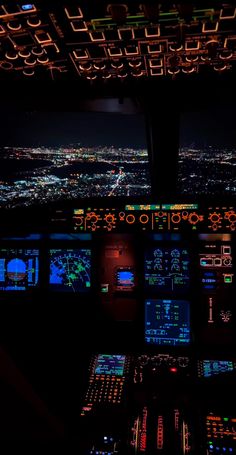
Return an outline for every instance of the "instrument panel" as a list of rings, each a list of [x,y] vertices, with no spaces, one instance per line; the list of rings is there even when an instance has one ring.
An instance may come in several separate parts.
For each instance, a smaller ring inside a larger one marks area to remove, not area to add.
[[[162,232],[178,232],[182,231],[193,232],[234,232],[236,229],[236,209],[232,206],[220,206],[204,208],[200,208],[197,204],[152,204],[148,205],[127,205],[120,209],[115,208],[97,207],[80,208],[74,209],[72,216],[72,229],[76,232],[122,232],[133,231]]]

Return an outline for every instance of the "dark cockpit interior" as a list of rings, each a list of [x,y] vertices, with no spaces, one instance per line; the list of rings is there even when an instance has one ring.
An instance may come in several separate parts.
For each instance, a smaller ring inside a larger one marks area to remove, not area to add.
[[[236,7],[233,2],[203,1],[187,2],[131,0],[117,1],[102,0],[50,1],[37,0],[33,3],[5,1],[0,6],[0,248],[0,440],[12,444],[29,441],[60,448],[74,448],[82,455],[228,455],[236,453],[236,406],[235,391],[236,369],[235,273],[236,255],[236,100],[235,84],[236,54]]]

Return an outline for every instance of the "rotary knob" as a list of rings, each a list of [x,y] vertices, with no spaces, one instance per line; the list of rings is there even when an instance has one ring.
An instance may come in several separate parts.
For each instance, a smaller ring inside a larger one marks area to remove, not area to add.
[[[223,259],[223,262],[224,266],[231,266],[232,264],[232,262],[231,257],[227,257]]]
[[[228,218],[231,223],[235,223],[236,221],[236,213],[230,213]]]
[[[189,217],[189,223],[194,225],[198,223],[200,219],[198,214],[195,212],[194,212],[190,214]]]
[[[138,359],[139,364],[140,366],[144,366],[148,364],[148,357],[144,355],[145,356],[140,356]]]
[[[188,218],[188,212],[187,211],[183,211],[182,214],[182,219],[187,220]]]
[[[83,217],[78,216],[78,217],[75,218],[75,225],[77,226],[81,226],[83,223]]]
[[[217,231],[219,226],[217,223],[213,223],[212,226],[211,225],[213,231]]]
[[[87,220],[91,222],[92,223],[97,223],[98,219],[98,215],[94,212],[90,212],[92,213],[87,214]]]
[[[224,214],[224,218],[228,220],[229,220],[229,219],[231,215],[235,215],[235,219],[236,218],[236,214],[234,210],[228,210],[230,211],[226,211]]]
[[[215,224],[215,223],[219,223],[221,221],[222,217],[220,213],[214,212],[212,214],[211,212],[208,218],[211,222]]]
[[[149,216],[147,214],[144,214],[140,215],[140,216],[139,220],[141,224],[145,224],[148,223],[149,219]]]
[[[189,359],[186,357],[179,357],[178,360],[179,366],[184,368],[188,366],[189,364]]]
[[[119,212],[119,215],[120,221],[124,221],[125,219],[125,212]]]
[[[105,215],[105,218],[104,218],[107,223],[110,224],[115,222],[115,216],[113,214],[109,213]]]

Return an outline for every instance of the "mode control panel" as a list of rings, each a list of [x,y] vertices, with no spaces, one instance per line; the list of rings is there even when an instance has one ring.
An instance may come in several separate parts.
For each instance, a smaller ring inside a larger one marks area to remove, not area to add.
[[[125,232],[129,231],[164,232],[180,232],[184,231],[203,232],[234,232],[236,229],[236,209],[232,206],[221,206],[201,207],[197,204],[160,204],[132,205],[130,204],[120,208],[102,207],[90,207],[74,209],[72,216],[72,229],[76,232]]]
[[[60,230],[79,233],[87,232],[88,233],[111,233],[118,232],[122,233],[131,232],[151,232],[155,233],[170,232],[176,233],[181,232],[216,233],[231,233],[236,231],[236,207],[232,205],[217,205],[207,206],[202,204],[192,203],[175,203],[171,204],[159,203],[153,204],[129,204],[125,205],[121,204],[114,206],[82,206],[72,209],[51,211],[49,223],[53,232]]]

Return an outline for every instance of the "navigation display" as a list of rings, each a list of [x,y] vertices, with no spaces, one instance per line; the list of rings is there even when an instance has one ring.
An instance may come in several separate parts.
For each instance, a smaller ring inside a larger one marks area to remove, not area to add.
[[[72,292],[87,292],[90,290],[91,282],[91,249],[50,249],[50,289],[55,291]]]
[[[7,291],[24,291],[37,286],[39,277],[39,250],[35,249],[18,249],[13,248],[9,249],[0,249],[0,290]]]
[[[151,195],[151,185],[144,117],[140,114],[130,114],[91,112],[14,112],[5,112],[1,119],[0,156],[0,208],[11,208],[35,206],[76,200],[89,197],[118,197]]]
[[[190,343],[190,311],[189,302],[184,300],[173,300],[153,299],[145,300],[145,341],[147,344],[170,345],[184,345]]]
[[[110,375],[121,376],[124,374],[124,370],[125,360],[126,359],[125,355],[111,355],[99,354],[97,358],[94,370],[95,375],[96,374],[101,374]]]
[[[190,262],[188,250],[182,247],[158,247],[160,246],[148,249],[145,254],[145,284],[148,289],[156,291],[156,290],[165,291],[183,291],[188,289],[190,279],[189,266]]]

